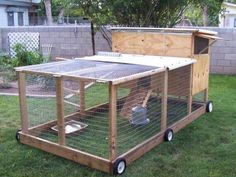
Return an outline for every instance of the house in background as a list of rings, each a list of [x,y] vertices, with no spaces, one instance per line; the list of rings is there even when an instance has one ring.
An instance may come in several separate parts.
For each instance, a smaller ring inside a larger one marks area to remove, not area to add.
[[[37,24],[37,18],[38,14],[37,11],[37,7],[41,0],[0,0],[0,26],[22,26],[33,25]]]
[[[232,3],[229,3],[225,2],[222,4],[223,8],[222,6],[223,11],[219,14],[219,27],[225,27],[232,28],[236,28],[236,4]]]

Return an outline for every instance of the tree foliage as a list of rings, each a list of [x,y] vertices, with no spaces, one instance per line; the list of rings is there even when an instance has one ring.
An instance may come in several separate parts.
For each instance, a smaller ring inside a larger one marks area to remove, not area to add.
[[[190,2],[190,0],[131,0],[75,0],[75,3],[81,8],[84,15],[90,17],[90,19],[97,23],[104,24],[102,23],[116,24],[128,26],[145,26],[166,27],[170,27],[176,24],[180,20],[183,13],[186,8]]]
[[[195,23],[195,25],[211,26],[215,26],[218,25],[218,16],[221,10],[221,6],[223,2],[223,0],[192,0],[191,6],[190,6],[189,10],[187,10],[185,14],[191,21]]]
[[[80,16],[87,17],[96,24],[115,24],[127,26],[142,26],[167,27],[171,27],[175,25],[183,18],[184,14],[189,18],[194,18],[193,14],[196,14],[198,18],[197,24],[209,23],[207,24],[213,25],[217,23],[218,19],[218,14],[221,8],[222,0],[51,0],[52,4],[52,14],[55,16],[61,15]],[[189,6],[193,10],[186,10]]]

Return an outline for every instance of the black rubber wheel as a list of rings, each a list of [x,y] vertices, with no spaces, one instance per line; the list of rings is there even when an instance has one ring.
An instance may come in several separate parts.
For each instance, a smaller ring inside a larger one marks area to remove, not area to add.
[[[213,102],[212,101],[208,101],[206,105],[206,112],[210,113],[211,112],[213,111]]]
[[[174,133],[172,129],[167,129],[165,132],[164,136],[164,140],[169,142],[172,141],[173,137],[174,137]]]
[[[17,130],[15,137],[18,142],[20,142],[20,133],[18,133],[22,130]]]
[[[126,169],[126,163],[125,159],[121,158],[119,159],[117,159],[115,163],[113,165],[113,171],[114,175],[120,175],[124,173]]]

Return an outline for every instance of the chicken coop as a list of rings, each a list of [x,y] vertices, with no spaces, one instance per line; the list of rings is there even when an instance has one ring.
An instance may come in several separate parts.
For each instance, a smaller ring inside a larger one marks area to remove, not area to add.
[[[16,134],[16,139],[20,142],[79,163],[112,174],[122,174],[125,170],[127,165],[140,157],[163,141],[171,141],[175,133],[202,115],[206,112],[211,112],[213,108],[212,102],[208,100],[209,54],[211,44],[217,39],[215,32],[195,29],[174,29],[140,28],[112,28],[112,52],[98,52],[97,55],[59,62],[55,62],[16,68],[18,75],[21,122],[21,129]],[[32,95],[30,90],[38,90],[37,94]]]

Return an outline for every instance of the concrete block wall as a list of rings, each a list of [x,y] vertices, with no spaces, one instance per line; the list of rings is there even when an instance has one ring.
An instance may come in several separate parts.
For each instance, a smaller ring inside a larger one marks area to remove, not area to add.
[[[205,28],[207,29],[218,32],[218,36],[222,38],[222,40],[218,40],[217,42],[212,45],[211,50],[211,58],[210,71],[211,73],[230,74],[236,74],[236,29],[234,28]]]
[[[40,36],[40,47],[48,44],[52,44],[52,50],[51,52],[52,58],[59,57],[74,58],[76,57],[89,56],[93,54],[92,45],[91,30],[90,26],[56,26],[54,27],[39,26],[35,27],[4,27],[0,28],[0,49],[6,52],[9,52],[8,33],[13,32],[38,32]],[[95,36],[95,47],[96,51],[100,50],[109,51],[111,50],[108,45],[105,39],[102,37],[101,33],[97,32]]]
[[[50,27],[46,26],[38,26],[36,27],[4,27],[0,28],[0,49],[6,52],[9,51],[9,47],[7,35],[10,32],[40,32],[40,45],[48,44],[52,44],[52,57],[61,57],[72,58],[93,55],[92,46],[91,30],[90,26],[54,26]],[[216,27],[202,28],[200,29],[206,29],[218,32],[219,37],[223,38],[223,40],[220,40],[214,43],[211,48],[211,58],[210,71],[211,73],[228,74],[236,74],[236,28],[220,28]],[[95,37],[95,51],[111,51],[111,47],[108,42],[104,37],[101,32],[97,31]],[[108,36],[111,38],[111,35]]]
[[[2,52],[2,47],[3,49],[2,44],[2,29],[0,29],[0,52]]]
[[[187,28],[197,28],[209,30],[213,31],[218,32],[218,36],[222,38],[222,40],[217,40],[211,47],[210,55],[211,55],[210,67],[210,71],[211,73],[224,74],[236,74],[236,28],[228,28],[210,27],[186,27]],[[181,28],[185,28],[185,27],[181,27]]]

